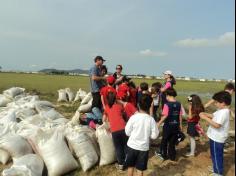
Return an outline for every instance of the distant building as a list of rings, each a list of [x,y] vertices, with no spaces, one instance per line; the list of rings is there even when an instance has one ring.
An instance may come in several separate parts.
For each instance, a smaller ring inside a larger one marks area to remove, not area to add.
[[[199,79],[199,81],[204,82],[207,80],[205,79]]]
[[[189,81],[191,80],[190,77],[185,77],[184,80]]]

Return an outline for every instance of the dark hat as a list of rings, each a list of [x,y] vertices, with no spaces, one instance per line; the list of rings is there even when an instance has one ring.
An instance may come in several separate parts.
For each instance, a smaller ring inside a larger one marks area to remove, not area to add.
[[[97,60],[102,60],[104,63],[106,60],[102,58],[104,57],[100,56],[96,56],[94,59],[95,62],[99,61]]]
[[[126,76],[123,76],[123,77],[122,81],[124,82],[128,82],[132,79]]]

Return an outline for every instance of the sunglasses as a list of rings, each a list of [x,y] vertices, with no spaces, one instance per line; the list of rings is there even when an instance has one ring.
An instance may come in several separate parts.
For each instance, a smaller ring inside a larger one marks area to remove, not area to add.
[[[116,68],[116,70],[121,70],[121,68]]]

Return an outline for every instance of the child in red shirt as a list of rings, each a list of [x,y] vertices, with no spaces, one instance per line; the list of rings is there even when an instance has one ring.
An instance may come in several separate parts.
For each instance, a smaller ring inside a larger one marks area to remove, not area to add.
[[[125,115],[127,117],[126,121],[128,121],[132,115],[133,115],[138,111],[136,107],[131,103],[127,101],[127,95],[122,92],[119,92],[117,95],[118,102],[122,105],[124,109]]]
[[[128,85],[128,84],[130,80],[130,78],[126,77],[125,75],[122,80],[122,84],[120,84],[118,88],[117,93],[120,92],[121,92],[127,95],[129,99],[130,95],[130,89]]]
[[[105,108],[105,107],[107,104],[107,100],[106,98],[109,92],[114,92],[112,93],[116,94],[116,91],[113,86],[115,82],[115,78],[112,76],[108,76],[106,80],[107,80],[107,83],[108,85],[104,87],[100,90],[101,99],[103,107],[104,110]]]
[[[136,108],[137,106],[137,100],[138,90],[135,85],[134,82],[131,81],[131,83],[130,81],[128,85],[130,89],[129,93],[130,91],[130,95],[129,102],[132,103]]]
[[[104,115],[103,118],[103,122],[107,121],[108,120],[110,125],[110,129],[112,134],[112,137],[116,152],[116,155],[118,163],[118,169],[120,170],[124,170],[124,166],[126,153],[125,152],[127,148],[127,144],[128,138],[125,133],[125,129],[126,123],[123,116],[123,110],[124,112],[122,105],[116,103],[116,96],[113,92],[109,92],[107,96],[107,100],[108,104],[105,107]]]

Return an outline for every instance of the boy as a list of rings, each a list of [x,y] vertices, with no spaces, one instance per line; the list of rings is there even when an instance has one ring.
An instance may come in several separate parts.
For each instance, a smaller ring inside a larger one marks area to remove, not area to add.
[[[138,171],[138,176],[143,176],[143,172],[147,169],[149,150],[150,138],[155,140],[158,136],[159,132],[155,121],[154,118],[149,115],[149,111],[151,104],[151,97],[145,94],[140,97],[139,102],[139,112],[133,115],[129,120],[126,126],[125,131],[127,136],[129,136],[127,153],[125,162],[127,167],[128,167],[128,176],[133,176],[134,174],[134,166]]]
[[[173,161],[176,159],[176,151],[175,147],[177,138],[177,134],[181,131],[182,131],[182,106],[175,98],[177,95],[176,90],[172,88],[170,88],[165,91],[167,102],[164,106],[161,119],[158,123],[159,128],[164,121],[163,131],[163,135],[161,143],[161,150],[160,148],[161,153],[156,153],[160,158],[165,160],[169,159]]]
[[[107,104],[107,100],[106,98],[109,92],[113,92],[116,96],[116,91],[113,87],[113,86],[115,82],[115,78],[111,75],[107,77],[106,80],[108,85],[104,87],[100,90],[101,99],[103,107],[104,110]]]
[[[228,136],[229,125],[230,121],[230,111],[229,107],[231,103],[232,99],[230,94],[226,91],[222,91],[215,94],[212,99],[215,101],[215,105],[218,109],[215,113],[211,114],[205,113],[200,113],[200,118],[204,120],[210,125],[207,132],[207,136],[209,137],[210,141],[210,146],[211,156],[213,164],[213,171],[214,171],[213,175],[215,176],[219,176],[223,175],[223,163],[224,143]]]

